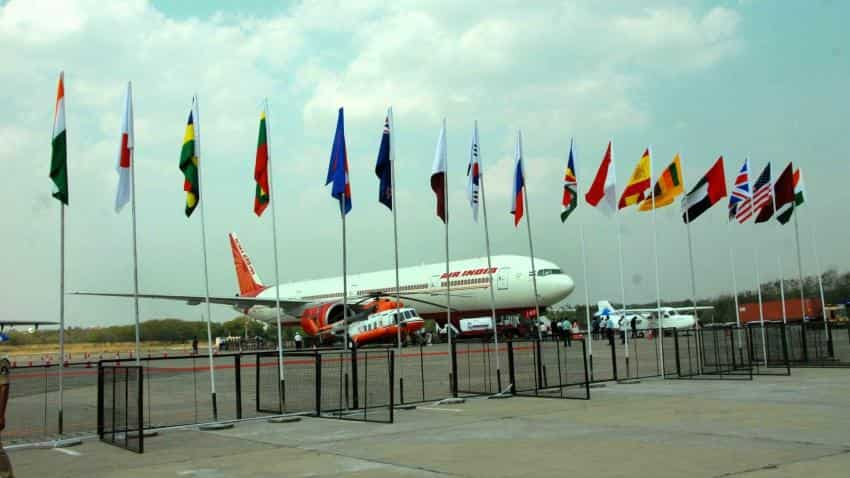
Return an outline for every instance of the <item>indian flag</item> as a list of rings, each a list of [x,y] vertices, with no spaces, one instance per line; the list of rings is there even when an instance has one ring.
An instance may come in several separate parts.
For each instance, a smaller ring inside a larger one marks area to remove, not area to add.
[[[199,154],[197,128],[197,105],[196,98],[193,98],[192,110],[190,111],[185,131],[179,166],[184,175],[184,189],[186,196],[185,215],[190,217],[200,200],[199,173]]]
[[[64,91],[64,72],[60,72],[55,108],[53,134],[52,139],[52,151],[50,173],[49,175],[53,183],[54,187],[53,196],[67,206],[69,201],[68,186],[67,161],[66,133]]]
[[[805,200],[805,188],[801,170],[797,169],[793,175],[793,183],[795,198],[795,206],[799,206],[803,204]]]

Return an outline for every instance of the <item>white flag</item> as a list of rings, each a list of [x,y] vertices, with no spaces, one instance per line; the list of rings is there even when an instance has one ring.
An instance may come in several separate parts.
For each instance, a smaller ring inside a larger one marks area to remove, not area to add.
[[[480,154],[477,121],[474,126],[470,156],[467,172],[467,197],[471,207],[474,221],[478,222],[478,213],[480,197],[481,168],[480,161]]]
[[[123,115],[122,120],[120,145],[117,160],[116,170],[119,178],[115,203],[115,211],[120,212],[123,207],[129,202],[131,193],[131,173],[130,168],[132,167],[134,144],[132,99],[132,93],[131,84],[128,82]]]

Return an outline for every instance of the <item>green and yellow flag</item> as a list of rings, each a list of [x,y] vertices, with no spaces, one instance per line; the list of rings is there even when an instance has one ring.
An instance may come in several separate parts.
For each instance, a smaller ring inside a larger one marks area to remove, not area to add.
[[[682,169],[680,161],[680,157],[677,153],[672,162],[660,175],[653,189],[654,203],[655,208],[659,208],[667,206],[673,203],[677,197],[684,192],[684,186],[682,174]],[[653,209],[653,198],[650,196],[642,201],[638,211],[649,211]]]
[[[190,111],[185,131],[179,166],[184,175],[184,189],[186,196],[185,215],[190,217],[200,200],[199,175],[199,152],[196,139],[196,126],[198,118],[196,116],[196,99],[193,98],[192,110]]]

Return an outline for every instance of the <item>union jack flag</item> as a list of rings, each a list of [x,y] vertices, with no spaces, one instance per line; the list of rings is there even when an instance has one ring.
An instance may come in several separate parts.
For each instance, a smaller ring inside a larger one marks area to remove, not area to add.
[[[728,207],[729,211],[729,220],[736,220],[742,224],[751,218],[753,212],[752,205],[752,196],[750,188],[749,175],[749,159],[747,158],[741,168],[735,180],[734,187],[730,196]]]
[[[771,203],[772,198],[771,167],[769,162],[756,181],[753,188],[752,209],[751,213],[759,212],[767,205]]]

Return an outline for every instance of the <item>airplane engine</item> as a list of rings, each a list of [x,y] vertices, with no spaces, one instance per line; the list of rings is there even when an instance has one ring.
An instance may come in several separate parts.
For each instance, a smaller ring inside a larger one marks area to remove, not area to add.
[[[314,336],[319,335],[321,330],[325,327],[343,319],[344,315],[343,310],[343,304],[340,302],[327,302],[305,310],[302,315],[300,321],[302,328],[307,335]],[[349,316],[353,315],[349,306]]]

